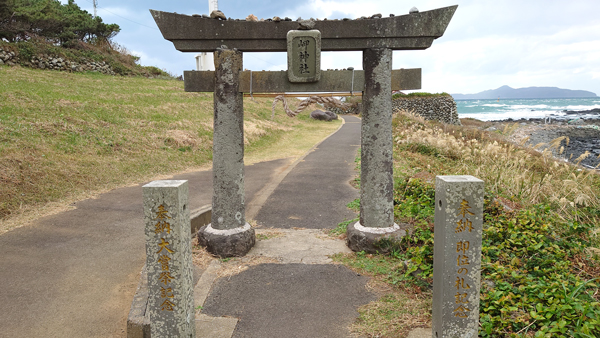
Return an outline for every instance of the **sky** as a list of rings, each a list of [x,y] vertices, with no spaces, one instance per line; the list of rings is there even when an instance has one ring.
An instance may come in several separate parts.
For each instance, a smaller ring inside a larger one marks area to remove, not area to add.
[[[252,14],[265,19],[275,16],[306,19],[310,18],[329,19],[356,18],[381,13],[384,17],[390,14],[405,15],[414,6],[423,11],[455,5],[459,6],[444,35],[436,40],[429,49],[417,51],[393,51],[393,69],[406,68],[422,68],[422,92],[475,93],[507,85],[515,88],[543,86],[590,91],[600,95],[600,1],[596,0],[426,0],[422,1],[388,0],[357,1],[353,0],[256,1],[248,0],[219,0],[218,7],[227,17],[243,19]],[[97,12],[105,23],[117,23],[122,31],[112,40],[141,58],[139,64],[159,67],[176,76],[196,68],[195,53],[183,53],[176,50],[171,42],[163,38],[148,9],[187,14],[208,14],[208,0],[187,1],[127,0],[129,1],[99,0]],[[286,53],[244,53],[244,68],[252,70],[287,70]],[[362,52],[322,52],[321,69],[362,68]],[[74,0],[81,8],[93,13],[92,0]]]

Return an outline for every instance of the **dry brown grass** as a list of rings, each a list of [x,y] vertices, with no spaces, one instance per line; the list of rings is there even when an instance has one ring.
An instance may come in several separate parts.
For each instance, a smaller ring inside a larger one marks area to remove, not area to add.
[[[261,229],[256,231],[256,239],[259,240],[268,240],[270,239],[277,238],[285,236],[285,234],[279,230],[275,229]]]
[[[185,93],[181,81],[43,71],[0,66],[0,141],[0,233],[28,223],[35,218],[62,210],[72,203],[118,187],[141,183],[183,172],[203,169],[210,165],[212,149],[212,95],[207,93]],[[265,98],[245,99],[246,151],[245,162],[249,164],[279,158],[300,156],[338,127],[339,123],[326,123],[311,120],[302,115],[294,119],[278,113],[271,121],[271,100]]]
[[[406,337],[412,328],[431,327],[431,300],[432,294],[428,292],[422,292],[419,287],[393,286],[386,282],[387,274],[371,273],[363,264],[345,264],[355,272],[371,277],[365,288],[379,296],[377,300],[364,305],[358,308],[359,317],[350,328],[353,333],[363,337],[384,338]],[[337,262],[348,260],[352,262],[355,258],[355,254],[339,255],[335,257]],[[381,269],[385,271],[387,263],[382,263]],[[379,268],[375,268],[371,271],[379,271]],[[370,264],[364,260],[364,264]]]
[[[192,240],[192,263],[204,271],[209,266],[211,262],[217,259],[217,258],[213,256],[203,247],[198,245],[198,241],[195,236]]]
[[[431,314],[428,312],[431,307],[431,301],[430,297],[422,296],[405,291],[395,290],[384,295],[378,300],[362,306],[358,310],[362,317],[351,326],[352,332],[368,337],[389,338],[402,337],[406,337],[411,330],[417,328],[425,328],[431,326]]]
[[[457,161],[447,161],[444,165],[451,163],[452,167],[444,168],[446,172],[476,176],[486,182],[486,188],[494,194],[523,204],[527,206],[544,202],[550,202],[557,206],[558,213],[564,217],[571,217],[579,207],[600,206],[600,200],[593,189],[598,186],[598,176],[593,172],[556,159],[552,155],[552,148],[560,152],[560,147],[567,146],[568,139],[559,138],[551,142],[549,147],[539,154],[521,145],[517,145],[501,138],[496,134],[490,134],[478,130],[464,129],[457,127],[445,128],[438,125],[420,120],[416,120],[406,127],[398,128],[395,133],[396,145],[418,149],[418,145],[428,146],[427,150],[437,152],[440,158],[449,158]],[[509,136],[515,129],[515,125],[507,124],[503,132]],[[429,154],[425,154],[420,163],[431,162]],[[410,115],[406,115],[408,119],[413,119]],[[418,153],[410,156],[418,156]]]
[[[192,243],[192,263],[204,271],[214,260],[221,260],[217,274],[218,278],[229,277],[240,273],[255,265],[270,263],[280,263],[277,259],[271,257],[247,255],[243,257],[237,257],[222,259],[220,259],[212,255],[203,247],[199,246],[197,238],[193,238]]]

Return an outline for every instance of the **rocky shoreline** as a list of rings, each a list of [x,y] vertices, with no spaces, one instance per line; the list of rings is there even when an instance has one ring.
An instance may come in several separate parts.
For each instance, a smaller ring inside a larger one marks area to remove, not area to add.
[[[600,163],[600,109],[593,109],[585,111],[563,111],[567,115],[554,116],[544,119],[525,119],[515,120],[491,121],[495,123],[519,123],[521,126],[512,134],[511,139],[517,143],[528,137],[526,144],[533,147],[538,144],[543,143],[539,150],[546,149],[551,141],[563,136],[568,137],[569,141],[567,146],[566,140],[561,141],[561,146],[564,146],[564,151],[561,155],[557,151],[553,150],[554,156],[570,162],[574,162],[581,155],[587,151],[591,154],[579,163],[586,168],[596,168]]]

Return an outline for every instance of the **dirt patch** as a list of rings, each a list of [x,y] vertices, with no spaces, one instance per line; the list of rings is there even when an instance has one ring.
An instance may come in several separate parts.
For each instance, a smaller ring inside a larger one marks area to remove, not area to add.
[[[230,259],[222,263],[221,268],[217,273],[219,278],[224,277],[229,277],[240,273],[248,269],[249,267],[261,264],[274,263],[280,263],[277,259],[270,257],[259,256],[255,256],[247,255],[247,256]]]
[[[282,237],[286,235],[282,232],[276,229],[266,229],[262,230],[262,229],[256,232],[256,239],[259,240],[268,240],[274,238]]]
[[[165,143],[175,145],[179,147],[189,146],[192,147],[196,147],[198,144],[198,139],[188,132],[180,130],[168,130],[166,134],[167,134],[167,138],[165,139]]]

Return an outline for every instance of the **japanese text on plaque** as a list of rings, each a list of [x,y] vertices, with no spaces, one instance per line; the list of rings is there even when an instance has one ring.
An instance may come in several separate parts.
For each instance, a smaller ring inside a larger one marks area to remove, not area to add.
[[[310,39],[298,39],[298,46],[299,68],[299,73],[302,74],[310,74],[310,70],[308,64],[308,60],[310,56],[308,52],[308,48],[310,44]]]

